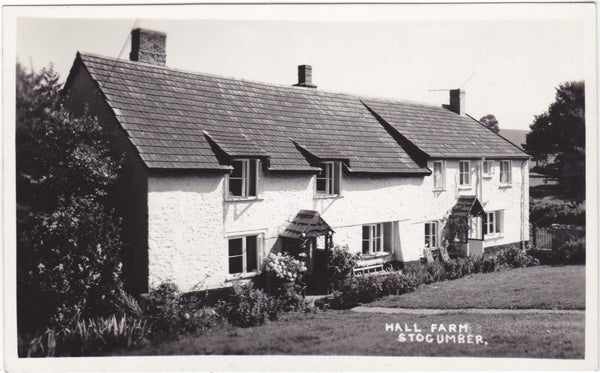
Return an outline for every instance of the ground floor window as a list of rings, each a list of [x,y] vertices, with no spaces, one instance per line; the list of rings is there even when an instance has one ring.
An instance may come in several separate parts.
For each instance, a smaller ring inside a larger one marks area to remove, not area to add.
[[[362,252],[364,254],[373,254],[378,253],[383,251],[383,235],[384,235],[382,222],[377,224],[371,224],[363,225]]]
[[[486,212],[486,219],[484,223],[484,235],[493,235],[502,233],[502,221],[503,215],[501,210],[498,211]]]
[[[246,236],[233,237],[228,239],[228,252],[229,274],[241,274],[245,273],[256,272],[258,268],[259,239],[259,235],[248,235]]]
[[[424,244],[425,242],[425,248],[436,248],[439,246],[438,237],[438,223],[436,222],[426,222],[424,227],[425,239]]]

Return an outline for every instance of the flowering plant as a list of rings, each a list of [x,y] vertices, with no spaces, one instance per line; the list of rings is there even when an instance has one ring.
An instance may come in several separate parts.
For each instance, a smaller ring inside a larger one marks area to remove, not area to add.
[[[295,282],[300,274],[306,271],[307,269],[303,262],[295,259],[291,255],[286,255],[270,253],[265,260],[264,270],[269,275],[288,282]]]

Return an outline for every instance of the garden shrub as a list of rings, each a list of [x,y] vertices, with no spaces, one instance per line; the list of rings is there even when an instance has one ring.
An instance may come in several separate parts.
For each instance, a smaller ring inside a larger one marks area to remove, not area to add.
[[[392,272],[382,275],[381,287],[383,295],[399,295],[410,292],[414,291],[416,289],[416,285],[414,281],[404,274],[400,272]]]
[[[144,314],[148,321],[153,337],[162,336],[173,335],[179,332],[181,328],[181,313],[183,308],[180,301],[180,293],[178,287],[174,284],[170,282],[166,282],[161,284],[156,288],[152,290],[144,300]]]
[[[353,277],[353,271],[357,264],[359,255],[351,253],[348,248],[348,246],[335,246],[331,251],[328,257],[328,267],[329,290],[334,291],[342,289]]]
[[[500,265],[505,265],[509,266],[513,268],[518,268],[539,265],[539,260],[532,256],[527,254],[524,250],[516,246],[510,246],[498,252],[497,257]]]
[[[412,267],[409,269],[405,270],[405,275],[418,286],[424,284],[428,284],[433,282],[433,278],[427,269],[425,265],[418,266]]]
[[[357,298],[358,302],[363,303],[369,303],[382,296],[383,296],[382,276],[376,274],[367,275],[357,276],[353,284]]]
[[[144,318],[148,320],[151,337],[155,338],[160,337],[174,337],[181,334],[190,333],[208,329],[222,322],[222,317],[212,308],[204,306],[201,302],[193,302],[186,298],[172,282],[166,282],[161,284],[150,292],[147,298],[145,298],[143,304]]]
[[[443,263],[440,263],[439,261],[435,261],[432,263],[427,263],[426,268],[426,269],[430,276],[430,281],[433,282],[437,282],[446,280],[447,277],[445,268]]]
[[[544,227],[554,224],[570,224],[582,226],[585,225],[585,202],[579,203],[569,200],[561,199],[554,196],[548,196],[541,198],[530,198],[530,221],[537,226]]]
[[[307,269],[303,262],[294,258],[290,255],[279,253],[271,253],[264,259],[263,272],[266,278],[266,282],[267,294],[286,297],[293,296],[292,292],[300,293],[304,287],[302,280],[302,275]]]
[[[569,240],[561,246],[559,248],[557,251],[557,256],[562,264],[581,264],[585,263],[586,254],[585,249],[586,251],[585,238],[581,238],[579,239]]]
[[[481,258],[481,272],[484,273],[494,272],[500,270],[502,266],[502,265],[498,257],[499,256],[485,256]]]
[[[366,275],[358,276],[353,280],[332,293],[329,297],[324,299],[319,302],[320,306],[325,308],[340,309],[348,309],[363,303],[369,303],[385,295],[398,295],[413,291],[416,289],[416,282],[401,272],[390,272],[388,273],[377,273]]]
[[[316,304],[325,309],[331,308],[335,310],[348,309],[359,305],[358,295],[357,288],[352,284],[348,284],[339,288],[341,289],[335,291],[326,298],[322,299],[318,302]]]
[[[265,259],[263,268],[263,272],[265,276],[267,294],[275,297],[272,300],[274,305],[278,310],[278,312],[299,311],[305,307],[305,300],[301,293],[304,291],[304,284],[302,281],[302,275],[307,269],[303,262],[289,255],[279,253],[277,254],[271,253]]]
[[[250,284],[240,286],[236,284],[234,287],[234,294],[227,299],[218,303],[217,311],[225,317],[232,324],[237,326],[246,327],[262,325],[267,319],[274,320],[278,317],[279,312],[276,301],[268,296],[262,291],[255,288]]]

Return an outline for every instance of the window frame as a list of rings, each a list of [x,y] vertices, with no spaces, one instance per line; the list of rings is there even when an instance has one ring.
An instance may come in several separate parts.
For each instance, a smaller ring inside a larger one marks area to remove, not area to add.
[[[468,160],[460,160],[459,162],[458,175],[458,183],[459,187],[466,188],[470,188],[471,186],[471,162]],[[462,165],[464,164],[468,165],[467,166],[466,172],[462,170]],[[464,180],[463,175],[466,175],[467,182],[465,183],[462,181]]]
[[[499,181],[500,185],[504,186],[508,186],[512,185],[512,164],[511,160],[502,160],[498,162],[500,163],[499,170]],[[507,170],[503,171],[502,167],[503,163],[507,165]],[[508,175],[507,179],[509,179],[507,181],[503,181],[503,175]]]
[[[440,245],[439,238],[439,221],[428,221],[424,223],[424,239],[423,244],[424,242],[424,248],[428,248],[434,250],[439,249]],[[433,247],[431,244],[431,237],[435,241]],[[427,232],[427,228],[429,225],[429,235]],[[431,228],[431,227],[433,227],[433,233]],[[427,242],[429,237],[429,243]]]
[[[503,210],[493,210],[495,211],[486,212],[486,218],[483,223],[484,229],[484,237],[497,237],[503,235]],[[490,232],[490,227],[492,228],[492,232]],[[490,220],[490,216],[492,216],[491,222]]]
[[[263,244],[263,233],[249,233],[245,234],[239,234],[231,235],[226,237],[227,243],[227,278],[236,278],[248,276],[253,276],[259,274],[261,269],[260,266],[260,260]],[[256,237],[256,246],[255,269],[248,272],[247,243],[248,237]],[[231,240],[235,240],[240,238],[242,241],[242,254],[238,255],[230,255],[229,250],[229,245]],[[231,273],[230,264],[230,259],[233,257],[238,257],[242,256],[242,272]]]
[[[487,178],[491,178],[494,173],[495,163],[495,161],[491,160],[485,160],[483,163],[482,167],[482,171],[483,177]],[[486,171],[486,165],[488,165],[487,173]]]
[[[385,244],[384,223],[372,223],[368,224],[362,224],[362,237],[361,244],[362,242],[361,251],[362,255],[379,255],[387,252],[384,249]],[[365,241],[369,243],[368,252],[364,252],[365,248],[364,245]],[[365,228],[368,228],[368,237],[364,238]],[[376,250],[377,243],[379,243],[379,250]]]
[[[340,161],[323,161],[319,163],[319,167],[321,167],[321,171],[316,175],[315,182],[315,193],[317,197],[332,197],[341,196],[342,165]],[[319,190],[319,180],[325,180],[325,190]],[[326,176],[320,176],[324,172]]]
[[[446,178],[445,176],[446,172],[445,161],[441,160],[442,161],[435,161],[434,160],[432,169],[433,168],[432,172],[433,178],[433,190],[436,191],[442,191],[446,189]],[[441,185],[438,186],[436,182],[436,173],[435,168],[437,163],[438,164],[440,165],[440,172],[439,176],[441,184]]]
[[[261,166],[261,160],[258,158],[233,158],[231,161],[233,167],[233,162],[242,162],[241,177],[236,177],[232,176],[233,172],[227,174],[227,179],[226,200],[245,200],[258,199],[259,197],[260,190]],[[241,195],[232,194],[231,187],[231,180],[241,180]],[[252,174],[250,171],[253,163],[255,168],[254,175],[254,181],[250,180]],[[252,186],[254,187],[254,195],[251,194]]]

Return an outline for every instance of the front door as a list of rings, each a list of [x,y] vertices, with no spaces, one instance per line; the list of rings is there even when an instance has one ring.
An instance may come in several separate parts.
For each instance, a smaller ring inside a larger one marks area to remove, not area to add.
[[[329,253],[325,243],[325,236],[321,236],[310,239],[307,245],[307,273],[306,277],[307,293],[310,294],[326,294],[328,286],[328,281],[327,264]]]

